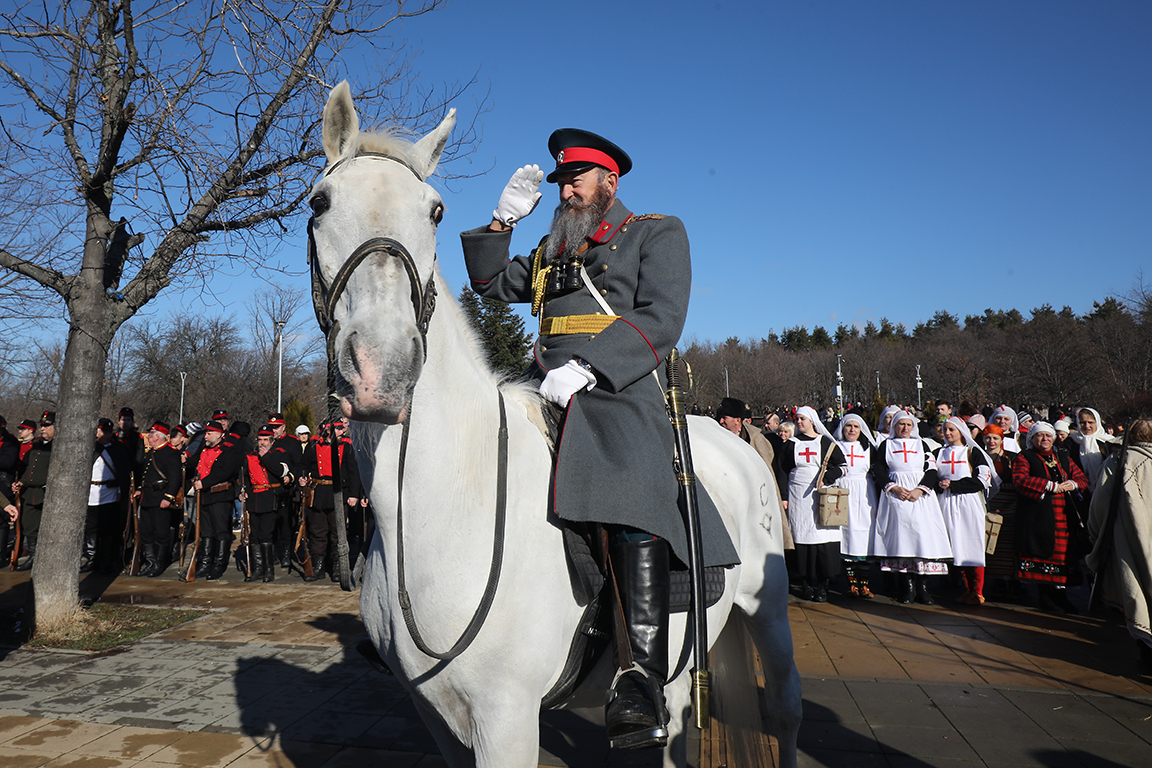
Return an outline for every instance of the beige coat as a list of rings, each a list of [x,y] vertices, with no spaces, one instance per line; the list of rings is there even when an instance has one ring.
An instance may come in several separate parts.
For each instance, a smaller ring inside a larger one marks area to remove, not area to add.
[[[1152,443],[1138,443],[1129,447],[1123,475],[1123,493],[1110,537],[1101,537],[1115,486],[1117,455],[1110,456],[1103,465],[1097,489],[1093,496],[1090,511],[1089,532],[1095,544],[1086,562],[1096,573],[1106,566],[1102,584],[1105,601],[1122,609],[1126,617],[1130,635],[1152,647],[1152,575],[1152,456]]]
[[[767,438],[763,435],[761,431],[751,427],[745,422],[741,428],[740,437],[750,444],[773,473],[772,478],[773,491],[779,498],[779,490],[776,486],[774,468],[774,448]],[[782,525],[784,546],[785,550],[795,549],[795,545],[789,525]]]

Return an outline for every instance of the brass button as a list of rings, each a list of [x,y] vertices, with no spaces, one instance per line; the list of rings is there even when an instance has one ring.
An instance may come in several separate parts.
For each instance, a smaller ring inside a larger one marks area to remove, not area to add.
[[[628,230],[627,226],[623,226],[620,231],[623,232],[627,232]]]
[[[610,250],[614,251],[617,250],[617,246],[616,244],[612,244],[611,246],[610,244]]]
[[[540,346],[541,352],[545,352],[547,351],[547,347],[543,345]]]
[[[608,292],[607,289],[601,289],[600,292],[602,296],[606,296]]]
[[[604,272],[608,270],[608,266],[607,264],[603,264],[601,268],[601,271]]]

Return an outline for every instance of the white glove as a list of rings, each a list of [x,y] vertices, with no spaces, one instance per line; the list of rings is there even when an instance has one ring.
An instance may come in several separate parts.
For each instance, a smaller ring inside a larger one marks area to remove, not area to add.
[[[493,218],[508,226],[514,226],[518,221],[531,214],[543,195],[538,191],[544,176],[538,165],[527,165],[515,171],[502,193],[496,210],[493,211]]]
[[[544,399],[566,408],[572,395],[582,390],[592,390],[596,384],[596,376],[574,360],[570,360],[564,366],[552,370],[547,374],[540,387],[540,393]]]

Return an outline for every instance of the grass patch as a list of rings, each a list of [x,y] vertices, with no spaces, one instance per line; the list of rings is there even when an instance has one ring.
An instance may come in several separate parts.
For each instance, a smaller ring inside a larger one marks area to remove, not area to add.
[[[0,644],[12,647],[49,648],[90,651],[101,651],[141,639],[147,636],[205,615],[209,611],[106,603],[98,603],[78,612],[76,621],[67,628],[49,633],[41,633],[32,638],[28,637],[30,628],[23,608],[0,612]]]

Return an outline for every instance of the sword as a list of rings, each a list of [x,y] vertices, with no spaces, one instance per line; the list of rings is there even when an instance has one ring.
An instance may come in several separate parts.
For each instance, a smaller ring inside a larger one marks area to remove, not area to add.
[[[692,586],[693,640],[692,701],[697,729],[704,730],[709,729],[709,671],[707,667],[707,623],[703,555],[696,484],[679,372],[677,364],[680,360],[679,352],[674,347],[667,359],[666,367],[668,390],[666,395],[669,415],[675,436],[675,464],[677,477],[684,497]],[[687,374],[691,380],[691,370],[689,366]]]

